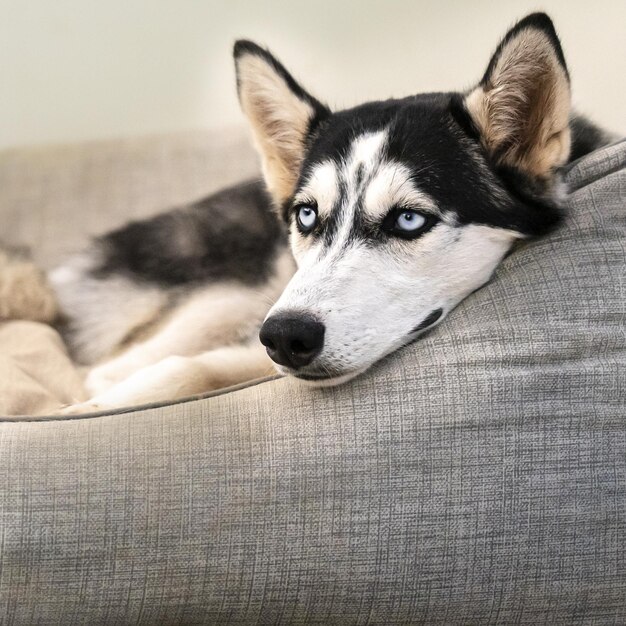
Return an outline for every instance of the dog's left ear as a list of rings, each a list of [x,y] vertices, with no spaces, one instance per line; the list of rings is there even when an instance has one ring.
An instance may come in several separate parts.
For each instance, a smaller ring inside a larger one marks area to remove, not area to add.
[[[330,114],[329,109],[304,90],[287,71],[268,51],[249,41],[238,40],[234,48],[238,92],[241,106],[250,123],[257,146],[261,154],[265,179],[269,191],[277,205],[281,206],[292,194],[296,185],[306,150],[307,142],[317,125]]]
[[[535,13],[524,18],[509,31],[496,50],[480,83],[465,99],[465,104],[478,131],[482,143],[497,164],[515,168],[533,177],[549,179],[554,169],[567,161],[570,149],[570,91],[569,76],[560,43],[550,18],[545,13]]]

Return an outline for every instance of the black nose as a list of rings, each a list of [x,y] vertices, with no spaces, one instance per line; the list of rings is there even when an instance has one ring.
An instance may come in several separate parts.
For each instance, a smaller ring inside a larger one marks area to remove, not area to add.
[[[284,313],[274,315],[267,319],[261,327],[259,337],[262,344],[266,346],[267,352],[271,359],[277,363],[294,369],[298,369],[307,365],[322,351],[325,331],[325,326],[310,315],[298,313]]]

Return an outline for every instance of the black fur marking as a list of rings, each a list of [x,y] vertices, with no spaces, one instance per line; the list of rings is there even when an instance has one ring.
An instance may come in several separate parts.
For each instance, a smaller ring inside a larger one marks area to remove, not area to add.
[[[459,93],[433,93],[382,102],[369,103],[333,114],[324,124],[323,130],[314,141],[306,158],[298,186],[304,182],[308,173],[317,165],[329,159],[334,160],[339,172],[355,137],[367,132],[376,132],[386,129],[388,134],[385,158],[403,164],[411,171],[415,185],[433,198],[440,210],[454,214],[460,224],[475,223],[513,230],[525,235],[538,235],[549,230],[558,222],[560,214],[545,182],[527,179],[522,173],[496,166],[476,139],[476,132],[463,109]],[[327,241],[331,240],[341,217],[336,209],[327,220]],[[365,223],[354,225],[362,231],[353,235],[369,239],[373,235]],[[345,189],[340,189],[339,206],[345,199]]]
[[[449,106],[450,114],[454,120],[468,137],[477,143],[480,143],[480,132],[469,112],[466,106],[464,96],[459,93],[453,93],[451,96]]]
[[[133,222],[98,239],[96,245],[102,262],[91,273],[100,279],[115,273],[122,273],[136,280],[169,287],[223,280],[233,280],[249,285],[259,284],[268,279],[272,269],[272,263],[282,245],[286,244],[285,234],[271,207],[270,201],[262,183],[255,181],[224,190],[188,206],[170,211],[145,220]]]
[[[356,188],[357,196],[355,200],[356,209],[348,236],[348,244],[361,239],[368,228],[367,220],[365,218],[365,213],[363,210],[365,195],[371,176],[366,179],[363,166],[359,164],[356,174]]]
[[[325,245],[327,246],[331,245],[341,223],[343,215],[343,207],[341,199],[346,197],[347,191],[346,181],[340,178],[338,181],[339,201],[322,223],[321,234]]]
[[[312,169],[324,160],[333,159],[340,171],[355,136],[367,132],[376,132],[388,127],[390,136],[387,152],[389,157],[411,167],[417,185],[432,196],[443,210],[455,213],[461,224],[476,223],[514,230],[524,235],[535,236],[547,233],[560,222],[561,212],[552,194],[550,186],[545,180],[535,179],[516,169],[496,164],[494,156],[487,153],[480,143],[479,132],[465,106],[462,93],[424,94],[403,99],[369,103],[334,114],[324,122],[323,130],[313,142],[304,164],[297,188],[301,186]],[[573,117],[571,121],[572,143],[570,162],[608,143],[611,137],[583,117]],[[328,227],[327,240],[331,240],[341,219],[337,207],[327,220]],[[339,207],[347,191],[344,181],[340,181]],[[361,233],[371,238],[373,232]]]
[[[419,324],[412,330],[412,333],[418,332],[426,329],[431,326],[440,319],[443,314],[443,309],[439,308],[432,312]]]
[[[523,212],[520,212],[518,220],[513,219],[511,228],[528,236],[537,236],[546,234],[560,223],[562,216],[561,208],[550,196],[550,191],[545,181],[532,179],[523,172],[513,167],[498,166],[496,170],[500,179],[512,198],[516,200],[519,207],[523,207]]]
[[[570,156],[570,161],[573,161],[611,142],[611,137],[589,120],[582,116],[578,115],[573,115],[570,121],[570,125],[572,133],[572,144]]]
[[[360,190],[363,182],[364,172],[364,168],[362,164],[359,164],[357,169],[356,176],[356,185]]]

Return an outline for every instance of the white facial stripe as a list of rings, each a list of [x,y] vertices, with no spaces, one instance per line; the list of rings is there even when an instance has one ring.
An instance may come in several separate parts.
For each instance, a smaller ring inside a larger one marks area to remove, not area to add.
[[[341,252],[345,247],[344,243],[351,233],[352,227],[357,209],[358,200],[363,187],[375,174],[383,161],[383,154],[388,138],[388,131],[384,130],[374,133],[367,133],[356,138],[353,143],[349,154],[341,170],[340,175],[346,189],[346,196],[343,200],[341,210],[340,225],[334,240],[334,251]]]
[[[359,168],[363,168],[363,173],[365,177],[372,174],[382,161],[382,153],[388,138],[388,132],[384,130],[374,133],[367,133],[362,135],[355,139],[352,145],[349,157],[346,161],[346,165],[343,170],[347,183],[351,183],[354,188],[356,185],[356,175]]]
[[[314,245],[312,241],[302,238],[294,228],[292,231],[291,244],[299,265],[306,264],[313,258],[318,258],[321,253],[328,257],[332,257],[336,253],[340,254],[351,231],[353,222],[363,194],[363,188],[377,173],[383,162],[383,153],[388,137],[387,130],[374,133],[366,133],[356,138],[353,142],[347,157],[340,165],[330,160],[321,163],[312,170],[305,182],[294,198],[295,203],[316,202],[319,216],[323,219],[333,214],[337,217],[338,225],[333,237],[332,250],[322,250],[321,245]],[[340,197],[340,186],[346,190],[344,197]]]
[[[432,213],[438,213],[436,205],[430,196],[424,192],[417,189],[411,179],[411,173],[408,167],[394,162],[382,165],[375,174],[368,186],[365,196],[364,208],[368,216],[374,219],[379,219],[385,216],[392,207],[399,206],[410,208],[423,209]]]
[[[317,203],[319,216],[328,216],[335,206],[339,198],[339,187],[336,167],[332,161],[326,161],[316,166],[311,173],[306,182],[294,199],[296,203],[305,203],[313,200]]]
[[[339,171],[336,164],[330,160],[323,162],[315,167],[304,184],[296,195],[295,202],[306,202],[314,199],[317,203],[320,216],[325,217],[331,213],[339,199],[339,181],[340,177],[351,197],[343,200],[345,206],[352,204],[358,192],[358,175],[362,176],[364,181],[368,180],[375,172],[381,163],[381,153],[387,140],[387,131],[382,131],[375,133],[367,133],[356,138],[351,147],[349,155]]]

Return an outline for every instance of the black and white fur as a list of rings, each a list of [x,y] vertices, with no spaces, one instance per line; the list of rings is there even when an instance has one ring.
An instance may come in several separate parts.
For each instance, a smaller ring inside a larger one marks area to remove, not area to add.
[[[129,225],[97,240],[91,249],[50,274],[64,315],[64,332],[77,359],[91,367],[86,380],[92,401],[69,410],[76,411],[173,399],[207,391],[278,371],[318,384],[337,384],[361,373],[377,361],[440,322],[465,297],[486,283],[502,259],[520,239],[541,235],[558,225],[564,190],[558,170],[566,163],[608,141],[602,132],[571,114],[569,76],[560,43],[548,16],[534,13],[517,24],[500,43],[480,83],[466,93],[431,93],[363,105],[335,113],[305,91],[270,53],[250,41],[238,41],[234,50],[240,101],[262,158],[265,184],[253,182],[225,191],[185,208]]]

